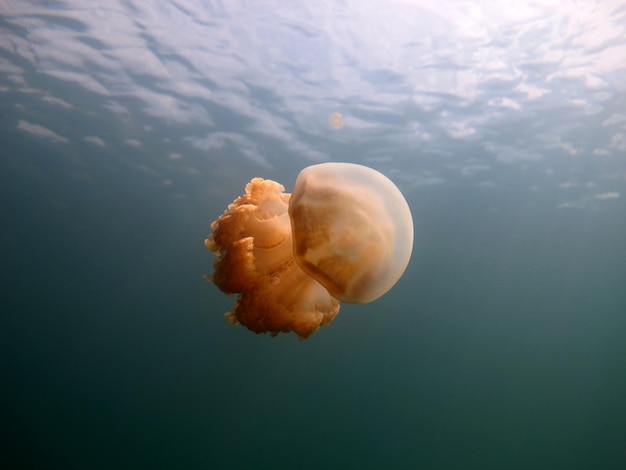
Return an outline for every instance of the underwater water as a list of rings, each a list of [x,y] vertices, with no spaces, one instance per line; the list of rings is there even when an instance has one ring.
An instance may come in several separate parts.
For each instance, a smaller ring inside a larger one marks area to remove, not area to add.
[[[0,1],[0,259],[2,266],[0,330],[2,468],[217,468],[626,469],[626,7],[623,2],[484,2],[360,0],[301,2],[273,1],[101,0],[84,3],[68,1]],[[258,335],[224,320],[235,300],[205,281],[215,256],[203,245],[211,224],[254,176],[280,181],[289,192],[303,167],[327,161],[359,163],[377,169],[396,183],[410,205],[415,227],[413,255],[403,277],[386,295],[368,305],[343,304],[335,320],[302,342],[294,334]]]

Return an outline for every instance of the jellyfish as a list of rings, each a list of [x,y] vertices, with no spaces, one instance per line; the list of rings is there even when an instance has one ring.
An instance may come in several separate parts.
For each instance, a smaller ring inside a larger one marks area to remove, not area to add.
[[[215,254],[214,273],[209,279],[225,294],[239,294],[233,308],[225,317],[232,324],[240,324],[257,333],[269,333],[274,336],[282,332],[293,332],[304,340],[322,326],[330,324],[339,311],[341,301],[351,303],[368,303],[380,297],[393,287],[407,267],[413,247],[413,223],[409,206],[398,188],[385,175],[365,166],[348,163],[325,163],[306,167],[297,177],[292,194],[285,193],[285,188],[277,182],[256,177],[246,185],[244,194],[233,201],[219,218],[211,224],[212,232],[205,240],[205,246]]]
[[[328,121],[329,125],[333,128],[337,130],[341,129],[343,127],[344,123],[344,118],[342,114],[338,112],[334,112],[329,116]]]

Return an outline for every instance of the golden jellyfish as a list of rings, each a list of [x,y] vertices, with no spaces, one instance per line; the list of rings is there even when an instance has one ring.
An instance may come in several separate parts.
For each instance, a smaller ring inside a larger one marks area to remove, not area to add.
[[[240,323],[256,333],[268,332],[273,335],[293,331],[301,338],[306,338],[324,325],[328,325],[339,312],[339,301],[354,303],[367,303],[379,298],[395,284],[407,267],[413,247],[413,222],[409,207],[401,192],[386,176],[368,167],[347,163],[326,163],[306,167],[298,176],[292,194],[285,193],[281,183],[254,177],[246,186],[244,194],[233,201],[219,218],[211,224],[212,232],[205,241],[205,245],[216,255],[212,280],[219,289],[228,294],[239,294],[234,307],[225,317],[232,324]]]
[[[331,127],[337,130],[342,128],[344,124],[344,118],[342,114],[338,112],[333,112],[329,117],[328,122]]]

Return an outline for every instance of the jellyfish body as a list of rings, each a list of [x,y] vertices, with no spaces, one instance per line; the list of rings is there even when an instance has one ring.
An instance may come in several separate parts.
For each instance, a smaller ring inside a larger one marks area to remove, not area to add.
[[[342,114],[338,112],[334,112],[329,116],[328,121],[329,125],[334,129],[338,130],[342,128],[344,125],[344,118]]]
[[[364,166],[345,163],[327,163],[308,167],[299,174],[292,194],[285,194],[283,185],[256,177],[246,187],[245,194],[234,201],[212,225],[213,232],[204,242],[216,255],[213,281],[223,292],[239,294],[234,309],[225,315],[231,323],[241,323],[251,331],[277,333],[293,331],[301,338],[306,338],[321,326],[331,322],[339,310],[339,300],[352,303],[370,302],[387,292],[399,279],[407,266],[413,246],[413,223],[408,205],[397,187],[381,173]]]

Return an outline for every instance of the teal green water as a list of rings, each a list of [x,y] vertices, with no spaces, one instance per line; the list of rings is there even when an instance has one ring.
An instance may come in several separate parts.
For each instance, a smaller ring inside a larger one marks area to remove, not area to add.
[[[221,316],[233,302],[201,278],[210,271],[211,255],[201,244],[214,210],[206,201],[169,201],[157,191],[135,191],[136,175],[118,176],[115,194],[104,195],[110,175],[103,174],[103,183],[54,183],[44,187],[20,178],[2,184],[4,286],[2,341],[9,453],[5,455],[28,468],[65,464],[78,468],[120,465],[129,467],[310,468],[328,467],[509,468],[620,468],[625,459],[624,362],[626,358],[623,221],[607,213],[571,214],[542,209],[540,204],[485,215],[481,200],[453,190],[441,192],[436,207],[418,198],[410,200],[417,227],[415,253],[406,275],[391,292],[369,306],[344,305],[335,322],[301,343],[292,334],[273,338],[228,325]],[[51,210],[50,198],[67,204],[63,209]]]

